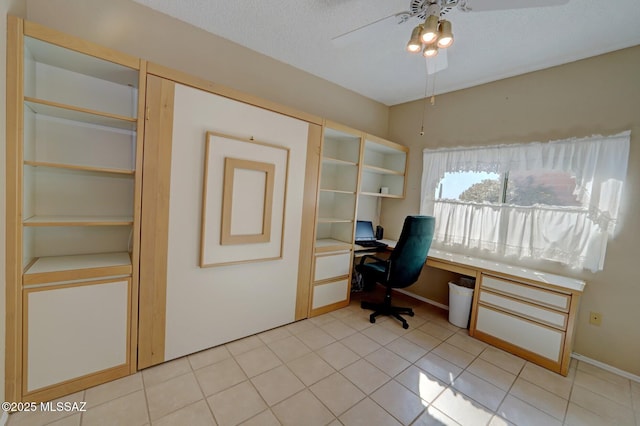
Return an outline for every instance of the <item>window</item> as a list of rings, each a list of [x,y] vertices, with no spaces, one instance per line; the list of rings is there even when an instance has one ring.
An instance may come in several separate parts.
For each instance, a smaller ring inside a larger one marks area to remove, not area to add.
[[[530,258],[555,261],[576,268],[585,268],[593,271],[602,270],[608,238],[615,228],[628,158],[630,131],[617,135],[541,143],[430,150],[424,150],[421,209],[422,214],[434,215],[436,219],[434,246],[487,251],[493,254],[521,259]]]

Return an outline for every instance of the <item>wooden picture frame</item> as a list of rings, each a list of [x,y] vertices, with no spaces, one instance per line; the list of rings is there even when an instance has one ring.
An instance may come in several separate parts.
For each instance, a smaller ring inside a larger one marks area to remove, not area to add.
[[[222,204],[222,217],[220,243],[222,245],[261,243],[270,241],[271,235],[271,223],[273,200],[275,164],[236,158],[226,157],[224,165],[223,197]],[[248,228],[248,232],[244,231],[233,226],[234,218],[243,217],[235,222],[243,222],[239,225]],[[251,188],[257,191],[263,190],[263,195],[249,193]],[[256,213],[254,218],[248,217],[252,213]],[[257,226],[258,231],[251,231]],[[244,179],[239,178],[244,175]]]
[[[201,228],[200,267],[216,267],[251,262],[276,260],[282,258],[289,158],[290,153],[288,148],[270,143],[213,132],[206,132]]]

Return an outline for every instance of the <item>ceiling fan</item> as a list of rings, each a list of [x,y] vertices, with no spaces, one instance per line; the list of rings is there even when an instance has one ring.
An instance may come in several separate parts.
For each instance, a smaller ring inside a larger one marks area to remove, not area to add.
[[[412,20],[422,22],[413,29],[407,50],[415,53],[422,52],[426,59],[428,74],[433,74],[447,67],[446,47],[450,46],[453,42],[453,35],[450,22],[444,18],[455,8],[463,12],[479,12],[539,7],[556,6],[568,3],[570,0],[410,0],[409,9],[380,19],[349,31],[332,38],[332,42],[336,45],[347,45],[356,39],[367,38],[375,33],[384,32],[384,28],[393,25],[403,24]],[[426,31],[430,33],[424,38]]]

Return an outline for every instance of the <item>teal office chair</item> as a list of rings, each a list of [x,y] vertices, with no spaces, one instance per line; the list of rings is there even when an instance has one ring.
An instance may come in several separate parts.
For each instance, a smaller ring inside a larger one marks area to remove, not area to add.
[[[411,308],[391,306],[391,292],[393,288],[404,288],[416,282],[426,261],[427,255],[433,238],[435,218],[428,216],[407,216],[405,220],[401,234],[395,248],[387,260],[379,258],[373,255],[366,255],[361,258],[360,263],[356,266],[356,270],[361,273],[366,288],[375,286],[375,283],[379,283],[387,287],[383,303],[374,303],[363,301],[360,307],[374,311],[370,316],[370,322],[375,324],[375,318],[380,315],[390,315],[401,321],[404,329],[408,329],[408,323],[400,314],[405,314],[413,317],[414,313]],[[372,258],[374,262],[366,262]]]

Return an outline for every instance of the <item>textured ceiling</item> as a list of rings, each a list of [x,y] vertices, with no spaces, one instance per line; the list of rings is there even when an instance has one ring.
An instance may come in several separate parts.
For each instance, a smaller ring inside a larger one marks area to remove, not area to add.
[[[424,97],[425,92],[439,94],[541,69],[640,44],[640,0],[572,0],[560,6],[467,13],[454,9],[446,15],[453,25],[455,43],[447,52],[447,68],[427,78],[425,60],[419,55],[411,55],[404,50],[412,29],[419,22],[415,17],[403,24],[397,24],[391,19],[355,32],[351,36],[339,38],[339,42],[332,41],[336,36],[409,9],[409,0],[136,0],[135,1],[256,51],[325,79],[387,105],[394,105]]]

